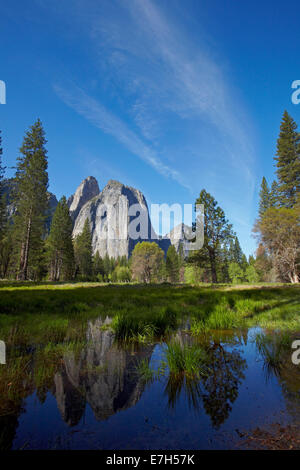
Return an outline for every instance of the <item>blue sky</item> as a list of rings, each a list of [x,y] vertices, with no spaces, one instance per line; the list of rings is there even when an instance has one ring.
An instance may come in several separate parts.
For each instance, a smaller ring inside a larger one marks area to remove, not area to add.
[[[0,77],[7,85],[7,105],[0,105],[0,120],[6,164],[13,167],[25,131],[39,117],[44,124],[48,141],[50,190],[59,196],[72,194],[83,178],[93,174],[98,180],[101,189],[111,177],[139,189],[145,194],[148,203],[193,203],[203,187],[213,194],[234,226],[246,255],[255,251],[256,243],[250,232],[257,213],[259,187],[263,174],[272,183],[274,171],[273,160],[282,112],[287,109],[300,125],[300,105],[291,104],[292,82],[300,79],[299,54],[299,1],[243,0],[121,0],[12,0],[1,4],[0,32],[1,56]]]

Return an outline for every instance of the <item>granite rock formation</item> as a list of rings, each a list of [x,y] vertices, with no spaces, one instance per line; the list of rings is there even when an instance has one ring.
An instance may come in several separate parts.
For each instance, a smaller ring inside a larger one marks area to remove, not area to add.
[[[69,197],[67,202],[69,207],[70,213],[74,223],[82,207],[89,201],[94,197],[98,195],[100,191],[97,180],[92,176],[90,176],[83,180],[76,190],[74,194]]]
[[[97,181],[92,175],[81,182],[73,195],[68,198],[68,203],[70,214],[74,224],[73,233],[74,238],[81,233],[86,219],[89,220],[91,229],[93,253],[99,252],[101,257],[107,256],[115,258],[125,256],[129,258],[136,243],[143,241],[155,241],[163,250],[165,254],[172,243],[178,252],[182,244],[185,256],[187,252],[187,243],[184,239],[184,223],[176,227],[167,235],[162,238],[156,234],[152,226],[146,200],[143,194],[137,189],[125,185],[115,180],[110,180],[101,192]],[[15,212],[11,197],[14,182],[12,178],[4,181],[4,190],[7,200],[7,211],[10,218]],[[53,214],[58,203],[56,196],[49,192],[49,214],[46,221],[47,231],[49,231]]]
[[[89,219],[92,236],[92,245],[94,254],[97,250],[102,257],[108,254],[109,257],[117,258],[119,256],[124,256],[129,257],[136,243],[143,241],[155,241],[166,252],[171,242],[166,239],[159,239],[154,230],[151,223],[147,203],[145,198],[141,192],[134,188],[126,186],[118,181],[110,180],[100,194],[89,201],[82,207],[75,221],[73,232],[74,237],[81,233],[86,219]]]
[[[192,237],[192,228],[183,223],[181,223],[176,226],[166,235],[165,235],[164,239],[170,240],[171,244],[174,245],[177,252],[177,254],[181,248],[182,250],[183,256],[187,258],[189,251],[189,241]]]

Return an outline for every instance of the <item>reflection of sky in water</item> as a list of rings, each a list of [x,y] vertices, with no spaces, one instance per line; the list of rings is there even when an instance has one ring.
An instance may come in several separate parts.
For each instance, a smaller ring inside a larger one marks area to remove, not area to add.
[[[258,357],[253,340],[255,330],[238,334],[224,333],[216,339],[213,355],[212,372],[209,378],[194,382],[168,383],[168,375],[145,385],[136,372],[136,364],[145,359],[150,361],[151,368],[157,368],[164,357],[164,344],[132,346],[126,350],[117,346],[110,331],[97,328],[97,324],[90,324],[88,335],[92,342],[76,359],[71,356],[66,357],[62,369],[55,375],[52,387],[47,392],[43,404],[34,391],[24,402],[25,413],[21,413],[17,422],[14,416],[0,420],[0,429],[9,443],[13,440],[13,448],[122,449],[130,448],[177,449],[210,448],[230,448],[239,438],[236,430],[243,431],[276,422],[286,422],[298,420],[300,409],[299,385],[300,381],[299,370],[294,366],[287,367],[279,378],[271,375],[267,381],[262,362]],[[192,340],[188,335],[178,332],[176,336],[182,343]]]

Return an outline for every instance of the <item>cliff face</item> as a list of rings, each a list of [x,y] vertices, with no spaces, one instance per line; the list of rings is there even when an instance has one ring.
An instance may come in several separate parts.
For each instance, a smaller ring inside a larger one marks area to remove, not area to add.
[[[89,176],[81,182],[81,183],[74,194],[68,198],[68,204],[71,216],[73,221],[75,221],[82,207],[89,201],[94,197],[98,195],[100,192],[97,180],[93,176]]]
[[[152,226],[145,197],[139,190],[125,185],[117,181],[110,180],[101,192],[97,181],[92,175],[81,182],[74,194],[68,198],[68,205],[74,225],[73,232],[74,237],[81,233],[86,219],[89,220],[91,229],[93,253],[99,252],[100,256],[104,257],[107,253],[109,257],[117,258],[121,256],[129,257],[136,243],[143,241],[155,241],[166,253],[171,243],[179,250],[180,242],[177,237],[183,236],[183,227],[178,226],[169,234],[162,238],[157,236]],[[4,192],[7,198],[7,210],[10,217],[14,214],[15,209],[11,200],[11,194],[13,186],[13,178],[4,181]],[[46,223],[49,232],[52,218],[58,202],[55,195],[49,192],[49,213]],[[183,247],[185,253],[186,245]],[[130,230],[132,227],[134,233]]]
[[[75,221],[73,232],[74,237],[81,233],[86,219],[88,219],[91,227],[93,252],[99,251],[100,256],[104,257],[107,253],[110,257],[116,258],[119,256],[124,256],[129,257],[136,243],[143,241],[156,241],[165,252],[170,244],[170,240],[158,240],[150,221],[147,203],[143,195],[139,190],[124,185],[118,181],[110,180],[101,193],[86,203],[81,209]],[[129,227],[136,228],[136,233],[132,233]],[[138,225],[142,221],[142,227]]]

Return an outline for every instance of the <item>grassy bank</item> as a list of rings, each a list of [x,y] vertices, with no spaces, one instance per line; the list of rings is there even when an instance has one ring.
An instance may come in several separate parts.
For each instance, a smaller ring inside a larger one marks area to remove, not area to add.
[[[192,333],[197,334],[209,329],[228,329],[240,327],[259,326],[270,329],[279,329],[300,330],[300,288],[296,286],[278,285],[242,286],[234,287],[226,285],[219,286],[149,285],[103,285],[95,283],[75,284],[16,284],[2,283],[0,287],[0,338],[10,343],[27,344],[31,342],[42,342],[50,339],[55,342],[80,340],[84,334],[87,320],[101,316],[113,317],[112,325],[119,339],[137,339],[143,341],[147,337],[164,335],[169,329],[175,328],[186,316],[190,319]]]

